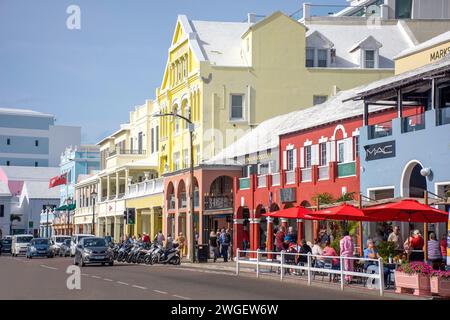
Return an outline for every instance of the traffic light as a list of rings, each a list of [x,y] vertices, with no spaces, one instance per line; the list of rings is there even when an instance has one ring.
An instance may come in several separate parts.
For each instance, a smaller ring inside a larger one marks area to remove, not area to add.
[[[126,221],[127,221],[127,211],[126,209],[123,213],[123,220]]]
[[[135,223],[135,208],[128,208],[127,211],[128,215],[127,213],[127,224],[132,225],[136,224]]]

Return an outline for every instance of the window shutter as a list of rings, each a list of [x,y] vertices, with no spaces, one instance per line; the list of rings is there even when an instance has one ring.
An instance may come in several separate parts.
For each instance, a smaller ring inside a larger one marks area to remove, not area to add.
[[[319,165],[319,161],[320,157],[319,152],[319,145],[317,144],[311,146],[311,152],[312,162],[311,160],[312,165]]]
[[[328,166],[329,161],[330,163],[331,149],[331,142],[326,142],[326,163]]]
[[[344,144],[344,162],[349,162],[353,161],[353,153],[352,142],[352,138],[346,138]]]
[[[297,167],[297,149],[293,149],[293,169],[295,170]]]
[[[304,163],[305,158],[304,160],[304,147],[301,147],[300,150],[300,167],[303,168],[304,168],[305,164]]]
[[[287,151],[283,151],[283,170],[286,170],[287,168]]]
[[[330,146],[330,157],[329,155],[330,161],[335,162],[336,160],[336,141],[331,141],[329,142]]]

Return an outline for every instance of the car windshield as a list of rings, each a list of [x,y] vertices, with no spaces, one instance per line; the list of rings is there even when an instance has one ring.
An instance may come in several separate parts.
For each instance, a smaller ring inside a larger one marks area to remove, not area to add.
[[[11,240],[9,239],[3,239],[2,242],[4,244],[11,244]]]
[[[69,239],[70,241],[70,238],[66,237],[56,237],[55,242],[58,243],[62,243],[66,240]]]
[[[90,237],[88,236],[84,235],[86,236],[78,236],[78,242],[82,239]]]
[[[19,243],[28,243],[34,238],[31,236],[20,236],[22,237],[17,237],[17,238],[16,242]]]
[[[93,238],[95,239],[85,239],[84,242],[84,247],[103,247],[107,246],[106,243],[105,239],[97,239]]]
[[[33,242],[34,245],[45,245],[49,244],[49,240],[47,239],[35,239]]]

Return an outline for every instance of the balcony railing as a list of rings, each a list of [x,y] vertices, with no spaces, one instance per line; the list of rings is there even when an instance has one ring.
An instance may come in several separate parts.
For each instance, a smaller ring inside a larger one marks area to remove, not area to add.
[[[325,165],[326,166],[319,166],[318,169],[318,179],[321,180],[325,180],[329,179],[329,166]]]
[[[159,193],[163,192],[163,179],[159,178],[156,179],[148,180],[138,183],[132,184],[128,186],[128,191],[127,196],[128,198],[141,196]]]
[[[112,200],[116,198],[116,196],[115,192],[109,196],[108,199],[108,200]]]
[[[267,185],[267,175],[262,175],[258,176],[257,180],[257,184],[258,188],[266,187]]]
[[[286,177],[286,184],[295,184],[295,171],[288,171],[285,173]]]
[[[245,190],[250,189],[250,178],[240,178],[239,181],[239,189],[241,190]]]
[[[301,169],[301,181],[303,182],[307,182],[312,181],[312,170],[311,168]]]
[[[275,186],[279,186],[280,184],[280,173],[273,173],[272,176],[272,185]]]
[[[346,163],[339,163],[338,166],[338,177],[341,177],[352,176],[356,175],[356,162],[350,162]]]
[[[129,149],[116,149],[108,152],[108,157],[111,157],[115,155],[144,155],[146,154],[146,150],[142,150],[136,149],[133,150]]]
[[[392,121],[390,120],[385,122],[379,123],[372,125],[369,126],[369,139],[374,139],[388,136],[392,135]]]
[[[105,202],[107,199],[107,197],[106,196],[102,196],[101,198],[101,202]]]
[[[205,196],[204,199],[204,209],[207,210],[222,209],[226,209],[233,208],[233,195],[219,195],[217,196]]]
[[[418,114],[407,117],[402,118],[402,133],[404,133],[416,131],[420,130],[425,129],[425,113],[420,113],[422,114]]]
[[[450,124],[450,107],[446,107],[444,108],[439,108],[438,111],[438,125],[441,125]]]

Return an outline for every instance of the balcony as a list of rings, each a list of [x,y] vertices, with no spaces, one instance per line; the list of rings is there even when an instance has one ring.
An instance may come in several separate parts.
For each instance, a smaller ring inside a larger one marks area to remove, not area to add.
[[[374,139],[389,136],[393,135],[392,134],[392,121],[391,120],[384,122],[375,124],[368,127],[369,129],[369,139]]]
[[[137,149],[133,150],[123,149],[117,149],[108,152],[108,156],[106,157],[111,157],[117,155],[144,155],[146,154],[146,150],[141,150]]]
[[[425,129],[425,113],[420,113],[422,114],[418,114],[407,117],[402,118],[402,133],[405,133],[412,132],[420,130]]]
[[[233,209],[233,195],[219,195],[217,196],[205,196],[204,199],[204,209],[207,210]]]
[[[285,174],[286,181],[286,185],[291,184],[295,184],[295,171],[286,171]]]
[[[109,152],[108,152],[106,160],[106,167],[110,168],[111,167],[123,165],[132,160],[137,160],[144,159],[147,151],[138,149],[134,150],[117,149]]]
[[[257,177],[257,186],[258,188],[262,188],[267,186],[267,175],[262,175]]]
[[[445,107],[443,108],[439,108],[438,111],[438,125],[441,125],[450,124],[450,107]]]
[[[280,184],[280,173],[273,173],[272,176],[272,186],[279,186]]]
[[[133,184],[128,186],[128,191],[126,195],[126,198],[130,198],[144,196],[161,193],[163,192],[163,179],[161,178],[157,178],[159,179],[146,180],[142,182]]]
[[[352,176],[356,175],[356,162],[350,162],[346,163],[338,163],[338,176],[339,178],[344,177]]]
[[[250,189],[250,178],[246,177],[248,178],[240,178],[239,181],[239,189],[242,190],[246,190]]]
[[[304,182],[308,182],[312,181],[312,169],[310,168],[304,168],[306,169],[301,169],[301,181]]]
[[[329,166],[327,165],[323,165],[325,166],[319,166],[318,169],[318,180],[325,180],[329,179]]]

